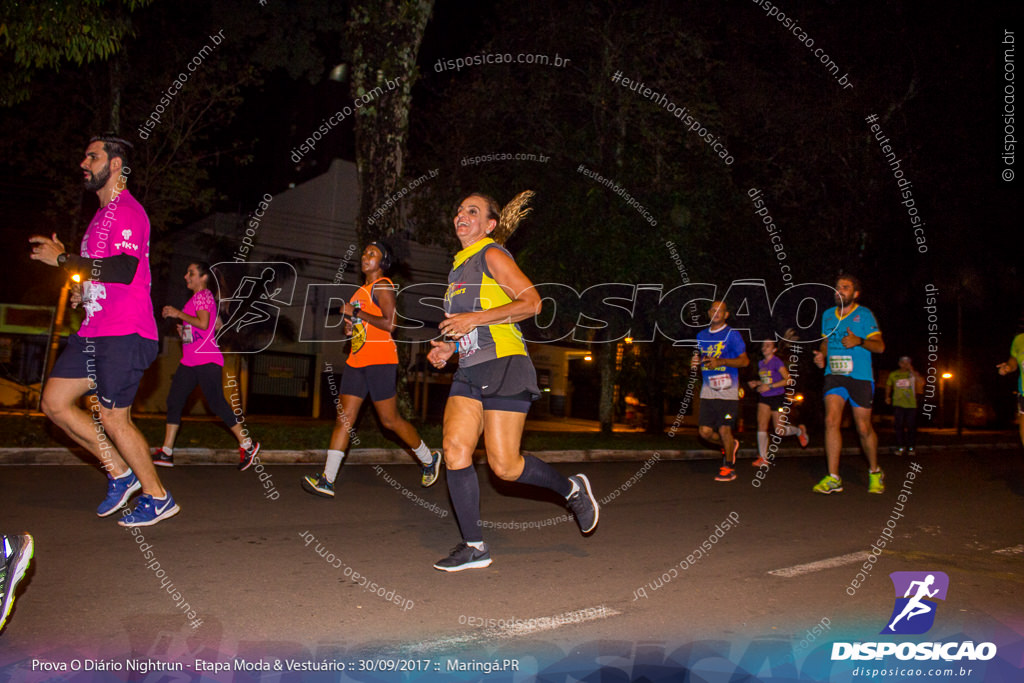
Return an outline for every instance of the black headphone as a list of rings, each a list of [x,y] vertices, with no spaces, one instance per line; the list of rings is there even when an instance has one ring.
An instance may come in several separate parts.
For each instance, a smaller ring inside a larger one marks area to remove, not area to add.
[[[381,270],[386,273],[390,269],[393,264],[393,258],[392,253],[389,247],[383,243],[378,241],[372,241],[366,246],[374,246],[381,252],[382,256],[380,263]]]

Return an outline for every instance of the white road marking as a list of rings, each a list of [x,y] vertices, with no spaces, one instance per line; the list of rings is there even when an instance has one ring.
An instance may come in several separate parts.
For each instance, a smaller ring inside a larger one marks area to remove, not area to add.
[[[789,578],[849,564],[865,561],[872,554],[866,550],[857,552],[825,559],[810,563],[774,570],[767,572],[771,575]]]
[[[563,627],[620,615],[620,611],[602,605],[563,613],[558,615],[524,619],[515,618],[509,624],[507,619],[487,619],[496,625],[481,628],[475,632],[458,634],[433,640],[409,644],[401,649],[405,652],[442,652],[472,644],[479,644],[497,640],[516,638]]]
[[[1024,545],[1016,545],[1018,546],[1009,547],[994,551],[993,550],[994,554],[1015,555],[1024,554]]]

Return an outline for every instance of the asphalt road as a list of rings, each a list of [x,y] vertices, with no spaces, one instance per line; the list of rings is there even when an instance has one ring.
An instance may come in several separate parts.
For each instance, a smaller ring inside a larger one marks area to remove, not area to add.
[[[189,466],[160,471],[183,511],[137,536],[93,512],[106,487],[101,472],[86,466],[0,466],[0,529],[33,533],[37,552],[0,641],[0,681],[44,681],[55,675],[42,668],[78,661],[123,662],[131,658],[187,662],[186,674],[196,676],[194,660],[234,663],[236,656],[258,661],[342,661],[349,669],[326,680],[462,680],[533,680],[505,669],[503,674],[438,673],[453,656],[475,661],[511,658],[520,671],[562,671],[543,680],[575,680],[568,672],[606,668],[623,674],[601,680],[637,680],[638,672],[704,670],[708,681],[742,666],[769,681],[790,671],[826,680],[852,680],[816,670],[834,641],[879,641],[895,600],[890,571],[945,571],[951,586],[926,639],[993,641],[1000,655],[967,680],[1020,680],[1024,599],[1024,464],[1018,449],[921,453],[912,461],[882,456],[888,489],[882,496],[869,495],[863,458],[844,457],[845,492],[823,497],[809,491],[825,469],[819,458],[784,459],[754,487],[753,468],[743,461],[737,482],[715,483],[716,463],[644,461],[581,465],[604,504],[597,532],[585,539],[555,498],[497,481],[481,467],[482,510],[494,564],[489,568],[446,575],[430,566],[459,541],[443,479],[431,489],[421,489],[413,466],[347,466],[333,501],[307,495],[297,483],[310,466],[267,466],[262,474],[221,466]],[[437,679],[398,672],[360,677],[352,670],[366,653],[387,661],[428,662]],[[763,666],[755,650],[760,642],[773,651]],[[210,677],[243,681],[237,669]],[[861,569],[880,539],[887,545]],[[564,473],[578,471],[572,464],[558,463]],[[128,680],[124,670],[110,680]]]

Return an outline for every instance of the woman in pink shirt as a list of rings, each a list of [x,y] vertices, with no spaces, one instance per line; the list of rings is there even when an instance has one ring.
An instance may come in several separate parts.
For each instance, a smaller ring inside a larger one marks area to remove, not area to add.
[[[164,318],[174,318],[182,322],[177,326],[182,340],[182,363],[175,373],[167,399],[167,422],[163,446],[153,453],[154,464],[167,467],[173,467],[173,446],[180,426],[183,407],[198,384],[211,410],[225,423],[239,443],[240,460],[238,468],[244,470],[249,468],[260,449],[260,444],[249,437],[239,400],[233,397],[231,407],[224,398],[222,381],[223,356],[216,343],[215,334],[217,327],[217,303],[208,286],[210,278],[209,265],[204,262],[193,262],[188,267],[185,277],[186,285],[194,294],[182,310],[166,305],[161,311]]]

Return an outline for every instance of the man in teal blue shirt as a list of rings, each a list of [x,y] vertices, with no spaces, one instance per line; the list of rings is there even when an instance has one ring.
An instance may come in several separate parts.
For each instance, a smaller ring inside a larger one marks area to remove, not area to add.
[[[825,369],[824,395],[826,412],[825,421],[825,447],[829,473],[812,490],[817,493],[828,494],[843,491],[842,481],[839,475],[839,462],[842,445],[841,422],[844,406],[849,401],[862,448],[869,462],[869,493],[881,494],[884,490],[883,475],[877,460],[877,436],[871,423],[872,403],[874,388],[871,355],[884,352],[884,342],[873,313],[857,303],[861,290],[859,279],[851,275],[841,275],[836,282],[836,306],[825,312],[822,323],[823,338],[819,349],[813,353],[816,366]]]

